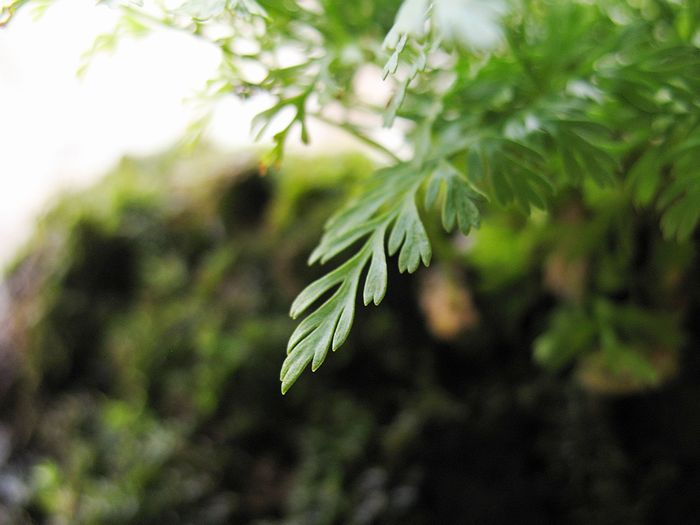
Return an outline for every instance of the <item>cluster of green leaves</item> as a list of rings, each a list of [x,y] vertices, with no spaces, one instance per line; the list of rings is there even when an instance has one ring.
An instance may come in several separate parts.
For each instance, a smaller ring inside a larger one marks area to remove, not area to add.
[[[408,187],[412,207],[417,193],[426,189],[426,212],[435,201],[436,189],[443,180],[447,190],[441,201],[443,223],[448,230],[458,223],[463,234],[479,224],[478,193],[500,206],[514,206],[527,214],[533,209],[547,209],[552,197],[563,190],[593,184],[602,187],[632,186],[637,205],[660,210],[663,233],[682,241],[688,239],[700,219],[700,180],[696,170],[698,107],[696,84],[700,51],[692,41],[698,30],[678,30],[678,19],[696,20],[698,5],[676,6],[661,2],[635,7],[619,2],[578,3],[530,2],[516,6],[503,28],[508,43],[485,58],[454,50],[448,68],[455,75],[446,89],[441,90],[442,72],[430,69],[412,85],[396,115],[416,122],[416,131],[410,136],[416,156],[403,173],[399,165],[393,184],[381,185],[382,175],[378,174],[378,189],[369,188],[332,220],[317,252],[328,256],[319,258],[322,264],[363,237],[368,240],[347,262],[301,294],[303,309],[295,305],[291,315],[297,316],[330,287],[339,284],[336,294],[302,322],[293,336],[282,376],[284,392],[308,362],[317,369],[329,348],[336,349],[346,336],[362,271],[371,257],[375,267],[384,264],[385,256],[378,254],[390,221],[401,207]],[[425,241],[417,210],[410,235],[399,258],[400,270],[414,270]],[[372,295],[375,275],[385,275],[370,268],[365,286],[365,304]],[[389,239],[390,256],[399,245]],[[403,99],[404,84],[399,84],[398,92]]]
[[[311,262],[324,263],[342,254],[346,260],[303,291],[291,309],[293,318],[310,311],[291,337],[281,376],[283,392],[287,390],[310,362],[314,370],[345,340],[352,325],[356,299],[366,267],[363,302],[379,304],[386,290],[386,257],[398,253],[399,269],[411,272],[430,261],[430,244],[421,216],[437,204],[446,230],[457,226],[464,235],[479,224],[481,197],[498,207],[514,207],[528,215],[533,209],[545,210],[560,191],[589,185],[626,187],[638,207],[658,211],[663,233],[680,241],[689,239],[700,219],[699,127],[700,119],[700,2],[660,0],[511,0],[507,2],[428,0],[338,2],[333,0],[310,2],[266,0],[188,0],[178,8],[155,15],[126,1],[125,15],[187,32],[210,42],[221,50],[222,69],[206,90],[207,96],[270,94],[276,101],[253,122],[259,132],[275,128],[273,149],[263,162],[278,163],[292,129],[300,128],[302,141],[308,142],[307,119],[312,116],[334,124],[386,152],[394,165],[378,171],[371,182],[331,219]],[[409,124],[406,136],[414,157],[404,162],[378,144],[352,119],[364,112],[383,113],[388,126],[398,119]],[[384,67],[383,77],[394,84],[395,92],[387,108],[372,107],[357,94],[355,78],[362,65]],[[343,121],[329,118],[324,109],[339,105],[348,109]],[[251,63],[263,71],[254,79],[246,71]],[[293,53],[292,61],[280,61],[282,49]]]
[[[558,369],[569,364],[573,359],[582,355],[601,356],[607,368],[620,377],[627,374],[645,386],[659,383],[662,379],[663,370],[657,369],[651,360],[654,351],[671,352],[677,345],[680,337],[675,319],[665,312],[649,311],[633,305],[617,305],[602,298],[589,305],[563,308],[556,312],[547,331],[538,338],[535,344],[534,355],[539,362],[552,369]]]

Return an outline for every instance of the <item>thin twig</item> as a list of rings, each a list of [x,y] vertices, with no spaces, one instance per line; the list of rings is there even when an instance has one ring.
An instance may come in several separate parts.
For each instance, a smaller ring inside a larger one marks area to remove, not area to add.
[[[335,121],[324,116],[319,113],[309,113],[309,116],[313,117],[322,122],[342,130],[364,143],[372,147],[385,155],[395,162],[398,163],[402,161],[397,155],[387,148],[359,131],[355,127],[348,123]]]

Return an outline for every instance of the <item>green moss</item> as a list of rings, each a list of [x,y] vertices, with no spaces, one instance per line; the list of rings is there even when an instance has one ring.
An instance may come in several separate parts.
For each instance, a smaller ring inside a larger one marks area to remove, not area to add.
[[[572,306],[554,301],[541,278],[542,252],[555,246],[557,222],[526,226],[509,215],[491,217],[465,259],[461,254],[444,263],[463,266],[479,285],[473,294],[480,324],[450,343],[435,341],[426,329],[414,280],[391,271],[391,291],[380,308],[357,309],[357,326],[347,344],[323,370],[303,378],[285,398],[278,395],[278,371],[293,324],[286,313],[299,289],[322,270],[305,263],[329,212],[338,204],[348,181],[367,176],[372,166],[358,157],[292,161],[262,178],[253,165],[207,155],[200,164],[167,157],[125,161],[96,187],[64,198],[45,218],[7,276],[12,302],[12,352],[21,358],[2,399],[0,423],[13,430],[12,458],[0,470],[27,488],[26,496],[0,507],[16,524],[63,522],[80,524],[167,523],[177,524],[272,523],[282,524],[507,522],[516,514],[524,522],[585,522],[602,515],[628,522],[639,521],[649,506],[668,516],[673,506],[648,494],[682,493],[684,465],[700,460],[698,450],[690,446],[681,460],[671,454],[670,433],[653,428],[660,448],[638,449],[634,439],[642,423],[687,404],[698,365],[687,365],[688,380],[679,379],[652,404],[645,397],[628,401],[645,416],[619,426],[615,400],[592,402],[565,367],[591,352],[600,323],[582,301],[577,314],[549,324],[548,316]],[[639,348],[637,325],[650,326],[651,304],[638,299],[638,283],[661,269],[681,274],[693,258],[669,258],[652,235],[653,257],[627,269],[621,279],[633,308],[614,298],[604,319],[620,338],[621,348]],[[531,361],[531,342],[545,331],[553,360],[562,373],[550,376]],[[601,218],[575,226],[615,239],[619,222]],[[657,309],[678,297],[670,280],[647,289],[660,291]],[[673,466],[675,474],[662,476],[646,468],[656,460]],[[663,332],[674,346],[678,319],[668,318]],[[593,279],[585,282],[584,297],[600,295]],[[563,329],[568,320],[585,332]],[[622,356],[645,373],[648,367]],[[696,505],[696,498],[675,504]]]

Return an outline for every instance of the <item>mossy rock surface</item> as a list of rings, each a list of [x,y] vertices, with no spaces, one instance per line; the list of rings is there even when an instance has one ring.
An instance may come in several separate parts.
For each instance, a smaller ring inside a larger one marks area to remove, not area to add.
[[[361,158],[297,159],[262,178],[250,162],[213,154],[187,163],[170,157],[125,161],[96,188],[63,199],[42,221],[33,240],[6,273],[9,308],[0,330],[0,523],[95,524],[256,524],[611,523],[691,523],[700,512],[700,359],[684,352],[677,377],[659,390],[604,399],[581,389],[571,373],[550,374],[532,362],[530,347],[554,303],[534,263],[496,289],[473,287],[468,304],[479,311],[468,330],[437,340],[419,308],[426,283],[391,272],[388,297],[380,307],[360,308],[351,339],[315,374],[307,373],[284,398],[279,394],[278,371],[293,323],[286,314],[295,293],[324,270],[304,264],[326,219],[342,198],[344,183],[367,176],[372,167]],[[479,267],[463,269],[472,282],[499,282],[479,274]],[[690,317],[700,303],[691,286],[687,298]],[[467,281],[458,273],[445,282]]]

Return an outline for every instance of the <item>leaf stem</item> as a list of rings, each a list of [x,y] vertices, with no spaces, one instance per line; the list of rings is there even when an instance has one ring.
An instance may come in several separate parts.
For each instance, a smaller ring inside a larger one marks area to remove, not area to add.
[[[367,145],[372,147],[386,156],[396,163],[403,162],[394,152],[362,133],[349,123],[338,122],[328,118],[319,113],[315,112],[313,113],[309,113],[307,114],[324,123],[330,125],[342,130],[356,138]]]

